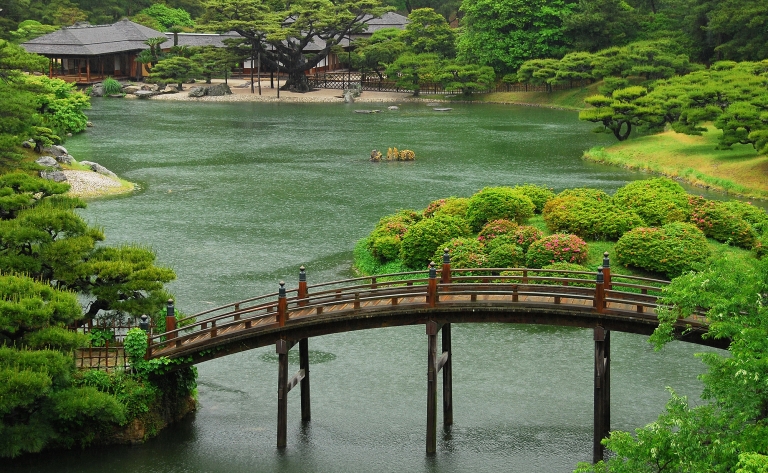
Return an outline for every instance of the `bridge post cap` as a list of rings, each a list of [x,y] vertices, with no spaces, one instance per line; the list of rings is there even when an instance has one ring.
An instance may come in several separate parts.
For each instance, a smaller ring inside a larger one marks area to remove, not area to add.
[[[604,256],[603,263],[603,267],[606,268],[610,267],[610,263],[609,254],[606,250],[603,255]]]
[[[174,304],[174,300],[172,299],[168,299],[167,303],[168,305],[172,305]]]
[[[303,265],[299,268],[300,270],[299,277],[299,281],[302,282],[306,281],[306,275],[305,268]]]
[[[278,293],[279,298],[285,298],[286,296],[285,282],[281,280],[280,282],[279,280],[279,295]]]
[[[450,264],[450,255],[449,248],[445,248],[444,250],[443,259],[443,264]]]
[[[603,267],[599,267],[597,271],[596,280],[597,283],[599,284],[604,283],[604,280]]]
[[[431,261],[429,264],[429,278],[435,278],[436,276],[436,270],[434,261]]]
[[[144,331],[148,333],[149,327],[149,321],[148,315],[144,314],[140,316],[139,328]]]

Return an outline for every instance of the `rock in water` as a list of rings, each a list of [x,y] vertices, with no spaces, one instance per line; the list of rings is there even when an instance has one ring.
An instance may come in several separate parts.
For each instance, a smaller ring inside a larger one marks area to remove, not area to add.
[[[117,178],[116,174],[109,170],[103,166],[97,163],[88,161],[81,161],[81,165],[82,164],[90,167],[92,171],[96,172],[100,174],[112,177]]]

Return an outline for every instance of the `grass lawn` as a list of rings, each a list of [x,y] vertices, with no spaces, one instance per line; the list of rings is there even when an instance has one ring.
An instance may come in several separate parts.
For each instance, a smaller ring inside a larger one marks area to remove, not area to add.
[[[694,136],[676,133],[672,131],[631,139],[607,148],[594,148],[585,153],[585,158],[591,161],[647,171],[686,181],[694,185],[734,195],[758,199],[768,199],[768,156],[758,156],[751,145],[734,145],[732,150],[715,150],[721,131],[711,127],[703,136]]]

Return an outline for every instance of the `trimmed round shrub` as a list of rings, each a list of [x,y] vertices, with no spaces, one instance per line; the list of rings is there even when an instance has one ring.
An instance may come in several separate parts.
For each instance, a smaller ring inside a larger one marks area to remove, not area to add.
[[[486,187],[468,199],[467,220],[474,231],[478,231],[489,221],[500,219],[514,220],[518,223],[523,223],[529,218],[533,216],[535,207],[531,199],[520,192],[508,187]]]
[[[525,184],[523,185],[515,186],[513,189],[522,193],[531,199],[535,207],[534,212],[539,214],[542,213],[545,204],[550,200],[556,196],[552,190],[552,189],[532,184]]]
[[[471,232],[467,223],[463,218],[444,215],[439,215],[432,218],[423,219],[410,226],[402,237],[400,256],[407,267],[415,269],[422,269],[427,266],[438,248],[442,251],[442,244],[454,238],[469,237]]]
[[[465,217],[469,198],[451,197],[444,199],[440,199],[433,201],[424,209],[422,214],[425,218],[429,218],[441,213],[449,215]]]
[[[435,211],[434,215],[443,215],[456,216],[466,218],[467,211],[469,200],[468,198],[451,197],[451,198],[446,199],[445,203]]]
[[[618,262],[623,265],[635,267],[663,274],[670,278],[676,277],[694,268],[697,264],[705,262],[711,256],[711,251],[703,232],[693,224],[680,222],[673,222],[660,227],[642,227],[634,229],[624,234],[615,245],[614,253]]]
[[[519,226],[515,231],[513,235],[514,243],[522,248],[524,252],[527,252],[531,244],[545,236],[542,230],[532,226]]]
[[[675,221],[688,221],[691,210],[688,200],[688,195],[678,183],[666,178],[655,178],[646,180],[634,181],[617,190],[613,197],[613,203],[617,206],[636,213],[642,218],[647,226],[660,226]]]
[[[768,229],[768,213],[764,210],[748,202],[744,202],[736,200],[733,200],[722,203],[732,214],[736,215],[749,223],[755,232],[759,235],[765,234]]]
[[[644,224],[642,218],[635,213],[616,206],[609,200],[599,200],[588,197],[581,197],[573,195],[555,197],[546,204],[543,214],[543,217],[549,229],[554,232],[571,233],[586,238],[593,239],[616,240],[626,231]]]
[[[757,235],[748,222],[729,210],[728,206],[723,202],[708,200],[698,196],[690,196],[689,201],[692,207],[691,222],[704,232],[706,236],[725,243],[744,248],[751,249],[757,241]]]
[[[512,233],[518,228],[518,224],[516,222],[504,219],[499,219],[488,222],[486,225],[485,224],[478,234],[478,241],[487,244],[488,242],[501,235]]]
[[[463,268],[480,268],[486,266],[487,257],[484,252],[483,244],[473,238],[462,237],[453,239],[440,246],[437,251],[433,254],[432,259],[438,266],[442,264],[444,249],[448,248],[451,259],[451,265],[452,269]]]
[[[542,271],[535,274],[537,276],[576,279],[581,279],[587,281],[595,281],[597,273],[582,265],[573,263],[563,262],[558,262],[543,267],[542,269],[549,270],[553,270],[550,272]],[[581,283],[569,282],[568,286],[589,287],[594,287],[594,284],[588,283]],[[587,272],[590,274],[582,274],[562,273],[558,271],[574,271]],[[556,284],[561,285],[563,284],[552,281],[543,281],[540,283],[553,285]]]
[[[412,210],[400,210],[394,214],[386,216],[380,219],[369,236],[367,242],[368,249],[373,256],[382,262],[390,261],[398,258],[403,235],[406,233],[408,227],[421,219],[421,216],[416,212]]]
[[[543,238],[531,244],[526,255],[526,262],[528,267],[537,268],[560,262],[566,262],[580,264],[586,261],[588,250],[586,242],[576,235],[558,233]]]
[[[518,268],[523,266],[525,262],[525,252],[521,247],[505,239],[496,244],[486,247],[487,261],[486,266],[490,268]]]

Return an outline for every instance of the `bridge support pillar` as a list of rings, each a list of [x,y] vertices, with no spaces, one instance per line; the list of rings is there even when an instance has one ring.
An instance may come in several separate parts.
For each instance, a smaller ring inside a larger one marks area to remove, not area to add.
[[[300,381],[301,413],[302,421],[306,422],[311,420],[310,397],[310,389],[308,343],[308,338],[304,338],[299,341],[300,365],[300,369],[304,374],[304,378]]]
[[[434,321],[428,321],[426,325],[426,333],[428,337],[428,362],[427,385],[427,418],[426,451],[429,455],[436,453],[437,427],[437,375],[443,369],[443,402],[444,426],[453,425],[452,390],[452,374],[450,362],[450,324],[439,324]],[[442,325],[442,353],[440,357],[437,356],[437,335],[440,330]]]
[[[287,387],[288,379],[288,356],[289,346],[287,340],[281,339],[276,342],[276,352],[278,355],[278,398],[277,421],[277,448],[281,449],[286,447],[287,441],[287,401],[288,391]]]
[[[452,384],[451,343],[451,324],[445,323],[442,328],[442,350],[444,355],[447,353],[446,361],[442,368],[443,372],[443,408],[444,426],[448,426],[453,424]]]
[[[604,458],[604,448],[600,440],[608,436],[610,428],[610,332],[599,326],[594,328],[595,356],[594,379],[594,426],[593,449],[593,462],[596,463]]]

